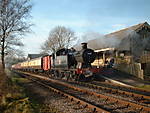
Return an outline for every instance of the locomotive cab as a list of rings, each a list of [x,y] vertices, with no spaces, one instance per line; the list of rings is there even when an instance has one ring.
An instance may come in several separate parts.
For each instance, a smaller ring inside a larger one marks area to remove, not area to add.
[[[76,60],[75,60],[73,52],[75,52],[71,49],[66,49],[65,48],[58,50],[56,53],[56,57],[54,58],[55,68],[65,68],[66,69],[75,68],[77,64]]]

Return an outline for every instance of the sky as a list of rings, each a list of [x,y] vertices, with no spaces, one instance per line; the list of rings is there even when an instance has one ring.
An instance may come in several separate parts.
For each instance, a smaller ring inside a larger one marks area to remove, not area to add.
[[[79,39],[81,39],[83,35],[89,32],[95,32],[103,35],[134,25],[145,22],[145,21],[149,23],[150,25],[150,0],[31,0],[32,4],[33,2],[33,7],[31,13],[32,18],[29,20],[34,24],[31,28],[32,32],[29,34],[25,35],[24,39],[23,40],[24,45],[23,49],[26,55],[29,53],[32,54],[37,54],[41,51],[40,47],[48,37],[50,30],[57,26],[64,26],[71,29]]]

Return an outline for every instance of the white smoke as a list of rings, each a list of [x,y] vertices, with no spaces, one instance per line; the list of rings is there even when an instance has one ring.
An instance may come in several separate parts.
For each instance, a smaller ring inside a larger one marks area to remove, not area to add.
[[[88,32],[87,32],[84,34],[78,39],[76,44],[78,45],[79,44],[84,42],[88,42],[88,41],[96,39],[103,36],[102,34],[95,32],[90,32],[92,31]]]
[[[81,43],[88,43],[88,47],[90,48],[92,47],[89,47],[89,41],[97,39],[101,37],[103,37],[103,35],[99,33],[95,32],[90,32],[92,31],[88,32],[87,32],[80,37],[77,41],[77,42],[74,47],[76,50],[80,50],[81,48]]]
[[[116,48],[115,47],[120,44],[120,40],[119,39],[114,37],[113,35],[109,37],[106,37],[106,36],[96,32],[89,32],[82,36],[82,38],[78,40],[76,45],[74,47],[75,49],[80,50],[81,48],[81,43],[85,42],[88,43],[88,48],[94,49],[95,50],[105,48],[112,47]]]
[[[75,49],[80,50],[81,50],[81,43],[85,42],[88,43],[88,48],[90,48],[96,50],[107,48],[114,48],[121,51],[130,51],[133,56],[134,59],[137,60],[138,60],[145,50],[150,51],[150,37],[147,36],[149,35],[144,35],[148,37],[145,37],[144,39],[143,35],[141,35],[135,31],[131,29],[130,29],[119,32],[115,33],[114,33],[107,35],[102,35],[98,33],[93,32],[87,33],[81,37],[83,38],[79,41],[78,40],[78,44],[74,46]]]

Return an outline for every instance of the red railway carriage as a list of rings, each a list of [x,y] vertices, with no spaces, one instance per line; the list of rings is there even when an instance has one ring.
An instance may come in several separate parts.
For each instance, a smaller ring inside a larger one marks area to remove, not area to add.
[[[47,71],[51,69],[51,56],[45,56],[42,58],[43,64],[42,62],[42,67],[44,71]]]

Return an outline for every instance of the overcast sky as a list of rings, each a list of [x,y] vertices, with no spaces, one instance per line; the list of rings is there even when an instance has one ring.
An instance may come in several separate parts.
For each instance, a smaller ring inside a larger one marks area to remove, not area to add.
[[[33,6],[31,13],[32,18],[31,19],[34,25],[31,29],[32,29],[32,33],[26,35],[23,41],[25,45],[24,50],[26,54],[31,53],[39,53],[40,51],[40,46],[47,38],[50,30],[56,26],[60,25],[68,27],[72,29],[76,34],[79,38],[84,34],[88,32],[97,32],[101,34],[106,34],[127,27],[147,21],[150,25],[150,0],[32,0]]]

